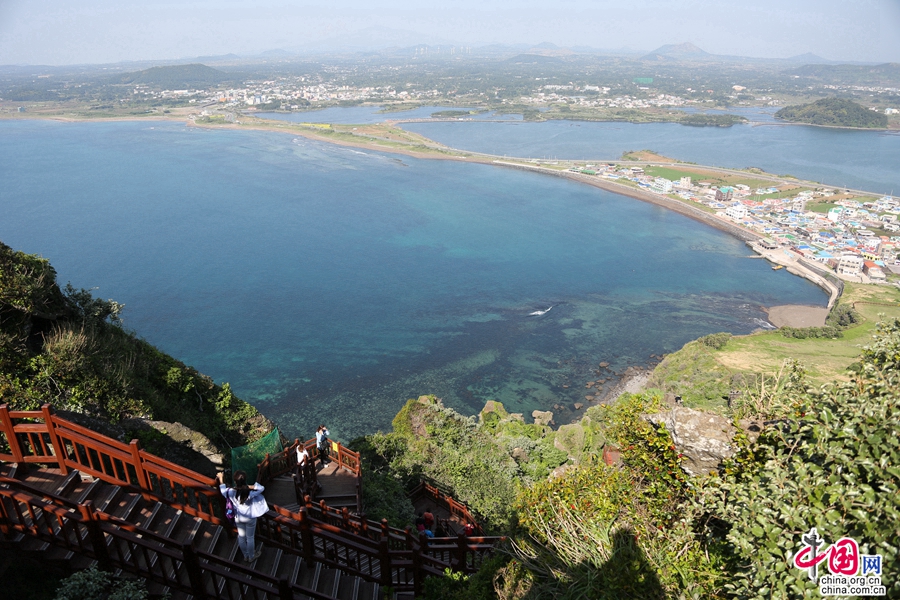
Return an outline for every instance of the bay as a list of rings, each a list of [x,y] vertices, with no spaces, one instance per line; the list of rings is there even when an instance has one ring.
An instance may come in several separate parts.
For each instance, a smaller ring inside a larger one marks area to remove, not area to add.
[[[95,295],[125,303],[125,325],[161,349],[223,382],[277,421],[288,436],[309,436],[318,422],[326,422],[339,440],[386,428],[405,399],[432,392],[466,414],[476,413],[487,399],[501,400],[514,413],[566,404],[556,419],[566,422],[601,360],[618,372],[715,330],[744,334],[767,324],[761,307],[788,303],[825,305],[825,293],[809,283],[750,258],[744,243],[679,214],[568,180],[488,166],[410,158],[340,147],[269,132],[205,130],[167,122],[75,123],[21,121],[0,123],[0,240],[14,248],[50,258],[63,283],[96,288]]]
[[[693,127],[672,123],[643,123],[553,121],[537,122],[430,122],[405,124],[404,128],[454,148],[497,155],[546,159],[575,159],[614,160],[620,158],[624,152],[649,149],[671,158],[706,165],[740,169],[754,167],[777,175],[787,174],[833,186],[871,192],[879,196],[900,191],[900,132],[849,130],[767,122],[766,113],[759,115],[754,111],[745,115],[759,122],[728,127]]]

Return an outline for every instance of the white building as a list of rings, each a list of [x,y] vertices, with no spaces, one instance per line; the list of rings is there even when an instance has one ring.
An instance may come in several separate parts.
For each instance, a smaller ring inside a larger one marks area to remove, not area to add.
[[[863,258],[858,255],[850,253],[846,253],[841,256],[837,269],[838,274],[843,275],[857,276],[861,272],[863,265]]]
[[[727,208],[725,212],[726,216],[734,220],[738,221],[742,219],[747,216],[748,212],[747,207],[742,204],[738,203]]]
[[[658,177],[656,178],[651,186],[651,191],[658,194],[667,194],[672,192],[673,186],[673,182],[667,179]]]

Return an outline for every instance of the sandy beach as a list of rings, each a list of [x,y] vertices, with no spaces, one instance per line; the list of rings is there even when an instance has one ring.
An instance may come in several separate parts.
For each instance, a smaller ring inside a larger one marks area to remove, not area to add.
[[[799,305],[781,305],[767,308],[766,311],[770,322],[777,327],[793,327],[797,328],[808,327],[821,327],[825,325],[826,318],[830,312],[828,308]]]

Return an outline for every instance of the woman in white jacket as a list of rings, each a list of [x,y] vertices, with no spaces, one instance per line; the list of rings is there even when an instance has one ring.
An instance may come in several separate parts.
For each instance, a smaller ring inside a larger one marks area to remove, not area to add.
[[[238,544],[246,562],[251,562],[259,557],[262,549],[256,550],[254,540],[257,517],[262,516],[269,509],[263,495],[264,487],[258,483],[252,486],[247,485],[245,471],[236,471],[233,478],[235,488],[229,488],[224,482],[224,473],[218,473],[217,478],[221,494],[227,499],[231,500],[235,510],[235,523],[238,534]]]

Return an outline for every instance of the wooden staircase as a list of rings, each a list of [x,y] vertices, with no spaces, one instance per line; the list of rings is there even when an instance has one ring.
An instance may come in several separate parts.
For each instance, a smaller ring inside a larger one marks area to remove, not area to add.
[[[361,511],[359,454],[333,442],[332,467],[299,473],[289,482],[285,476],[296,466],[295,449],[299,442],[259,463],[258,480],[267,486],[270,511],[257,519],[255,541],[263,553],[249,565],[240,558],[233,525],[224,517],[224,501],[213,479],[171,463],[142,450],[137,440],[124,444],[54,415],[48,404],[39,411],[12,411],[0,404],[0,543],[11,544],[23,552],[40,553],[42,560],[66,562],[71,568],[83,568],[95,563],[103,570],[132,574],[147,581],[155,595],[168,593],[174,598],[292,599],[337,600],[380,597],[380,588],[389,586],[398,592],[419,594],[425,577],[443,575],[447,569],[473,574],[502,538],[460,535],[428,540],[409,531],[390,527],[386,521],[370,522]],[[298,476],[304,490],[316,489],[323,497],[298,496]],[[432,500],[447,501],[427,488]],[[465,507],[447,504],[448,510],[461,510]]]
[[[232,577],[207,576],[203,582],[207,598],[280,597],[271,591],[253,590],[265,594],[252,593],[248,582],[262,576],[279,586],[290,588],[290,598],[354,600],[376,600],[381,597],[379,585],[325,566],[319,562],[309,563],[298,554],[257,541],[262,553],[252,564],[245,563],[239,553],[236,538],[223,527],[151,499],[147,500],[141,493],[82,475],[74,470],[63,476],[58,469],[33,470],[15,479],[16,466],[2,465],[0,469],[0,485],[17,490],[18,496],[0,495],[6,514],[20,517],[6,526],[15,526],[45,535],[30,535],[20,530],[6,541],[15,545],[16,551],[40,555],[40,560],[49,563],[65,563],[69,569],[79,570],[101,562],[96,558],[48,541],[48,535],[68,534],[70,538],[81,536],[86,539],[71,542],[86,542],[90,529],[73,528],[67,533],[57,513],[52,515],[38,503],[47,501],[50,506],[64,506],[69,502],[68,513],[78,514],[74,506],[88,506],[110,517],[109,522],[125,528],[139,539],[164,538],[172,542],[149,548],[109,536],[104,541],[109,557],[136,563],[144,573],[133,573],[147,579],[150,594],[176,599],[197,597],[191,592],[171,583],[186,580],[190,589],[190,578],[174,572],[176,565],[169,565],[162,551],[166,546],[174,548],[185,546],[192,548],[200,566],[216,566],[228,571]],[[119,573],[125,570],[113,567],[113,571]]]

